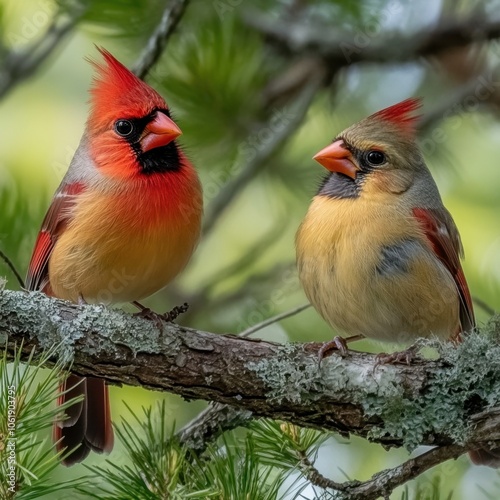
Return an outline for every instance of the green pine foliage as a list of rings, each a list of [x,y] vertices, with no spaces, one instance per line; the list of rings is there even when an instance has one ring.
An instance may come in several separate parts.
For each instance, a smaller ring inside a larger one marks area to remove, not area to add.
[[[33,500],[62,491],[69,493],[77,487],[88,485],[87,478],[82,478],[59,482],[52,481],[52,474],[59,463],[61,453],[56,452],[55,445],[52,441],[41,437],[52,426],[54,419],[59,418],[62,410],[75,402],[72,400],[56,409],[55,402],[57,398],[56,389],[60,383],[62,366],[58,363],[50,370],[41,368],[54,356],[56,349],[46,352],[37,358],[32,351],[26,363],[20,361],[24,346],[19,346],[13,359],[9,359],[5,349],[0,360],[0,479],[0,498],[7,499]]]
[[[212,10],[208,11],[205,18],[200,18],[198,11],[187,11],[193,19],[194,29],[182,33],[169,48],[162,62],[154,68],[149,79],[153,84],[158,83],[165,89],[164,93],[173,109],[176,110],[186,135],[199,138],[202,149],[214,159],[217,154],[220,160],[210,165],[202,162],[201,169],[217,169],[224,165],[220,154],[234,155],[240,148],[240,144],[265,115],[260,105],[260,92],[271,70],[264,57],[262,40],[257,34],[245,28],[238,16],[228,14],[222,23]],[[218,134],[222,130],[226,130],[225,134]]]
[[[116,427],[116,432],[125,449],[125,460],[108,459],[106,467],[89,467],[90,472],[101,479],[101,483],[91,490],[82,487],[81,492],[93,498],[108,500],[153,500],[158,498],[181,499],[232,499],[277,500],[283,498],[297,498],[305,485],[303,480],[285,488],[286,472],[297,468],[298,460],[289,444],[288,434],[280,430],[279,424],[265,421],[253,424],[251,429],[242,436],[237,432],[227,432],[215,445],[210,445],[202,455],[198,456],[179,444],[170,426],[166,406],[164,401],[154,412],[151,408],[143,408],[142,414],[138,415],[130,409],[130,419],[122,418],[121,424]],[[309,454],[313,453],[312,448],[320,441],[320,432],[302,430],[305,434],[297,446]],[[275,460],[271,460],[271,448],[285,454],[286,459],[277,451]]]
[[[131,422],[122,417],[120,426],[116,426],[116,434],[125,447],[126,463],[118,463],[112,458],[108,459],[109,466],[105,468],[97,467],[88,467],[95,476],[102,478],[102,483],[92,491],[87,489],[82,490],[91,497],[109,500],[114,499],[138,499],[151,500],[159,498],[170,498],[174,499],[187,498],[200,499],[205,497],[206,491],[189,491],[182,480],[186,463],[186,451],[179,446],[173,437],[166,411],[166,406],[164,402],[159,407],[157,414],[153,414],[151,407],[143,410],[143,414],[139,416],[130,409]]]
[[[11,175],[2,182],[0,171],[0,249],[12,262],[21,276],[24,276],[31,249],[29,245],[34,240],[36,232],[35,227],[39,224],[38,215],[43,209],[42,200],[36,199],[30,203],[25,202],[30,198],[19,177]],[[18,289],[19,285],[14,275],[4,261],[0,257],[0,276],[6,277],[11,289]]]
[[[416,481],[415,487],[412,490],[406,485],[404,490],[401,495],[400,500],[451,500],[454,498],[452,489],[451,492],[449,486],[445,484],[439,474],[434,474],[430,479],[424,480],[420,479]]]
[[[288,471],[297,469],[303,456],[313,461],[321,445],[330,437],[329,433],[322,432],[312,429],[305,429],[292,424],[279,422],[270,420],[259,420],[251,424],[250,429],[256,444],[256,451],[263,463],[272,466],[276,466]]]
[[[207,210],[226,185],[287,121],[297,94],[271,97],[271,91],[287,71],[299,67],[302,59],[269,42],[245,21],[255,10],[276,21],[284,18],[304,26],[321,24],[324,36],[337,36],[348,30],[361,43],[360,50],[381,40],[392,12],[403,14],[400,29],[412,34],[414,28],[403,2],[334,0],[290,1],[192,0],[160,60],[146,78],[165,97],[184,134],[180,142],[202,176]],[[255,422],[248,431],[230,432],[198,458],[178,444],[164,406],[139,412],[134,405],[126,419],[115,414],[116,433],[126,450],[125,456],[111,455],[105,467],[89,467],[89,478],[62,482],[53,478],[58,459],[47,435],[55,414],[54,404],[61,365],[50,371],[39,368],[48,355],[32,361],[32,369],[19,362],[19,352],[9,365],[5,356],[0,361],[0,477],[7,473],[8,433],[8,387],[16,385],[17,498],[67,498],[80,494],[83,498],[122,499],[277,499],[300,497],[309,484],[304,457],[312,464],[328,435],[278,422]],[[156,309],[186,301],[193,305],[181,323],[215,331],[235,332],[304,300],[294,274],[293,236],[322,175],[321,168],[313,164],[310,157],[344,127],[404,90],[391,66],[374,64],[358,68],[349,81],[340,73],[329,88],[319,91],[300,129],[260,167],[224,212],[214,230],[203,238],[192,263],[178,282],[149,302]],[[171,0],[33,0],[22,13],[31,24],[36,13],[50,4],[51,12],[84,9],[76,30],[80,38],[104,46],[132,67]],[[475,183],[463,181],[457,195],[453,187],[470,168],[460,163],[463,143],[471,152],[477,139],[463,114],[459,125],[444,129],[448,139],[427,153],[438,165],[449,198],[455,198],[454,216],[466,214],[458,220],[469,257],[474,236],[479,219],[490,224],[490,237],[481,242],[485,247],[498,237],[498,177],[493,154],[472,157]],[[459,421],[469,401],[445,401],[447,385],[469,386],[472,403],[478,396],[495,406],[500,397],[490,386],[499,362],[477,367],[473,355],[451,379],[440,379],[423,408],[409,407],[403,400],[400,407],[380,408],[379,401],[369,402],[367,409],[384,413],[388,427],[373,431],[398,435],[403,415],[408,448],[414,448],[426,431],[445,431],[451,422]],[[0,247],[24,276],[37,231],[48,203],[45,186],[30,173],[43,165],[27,165],[0,157]],[[332,334],[312,310],[285,323],[279,331],[293,340],[324,340]],[[435,473],[393,495],[404,500],[451,499],[450,486]],[[478,257],[468,260],[466,272],[474,293],[492,302],[498,297],[495,272],[485,280],[478,267],[484,266],[485,250],[478,250]],[[429,108],[441,99],[435,74],[426,67],[426,79],[417,75],[405,88],[409,93],[428,96]],[[4,61],[18,36],[8,26],[12,9],[8,2],[0,0],[0,66]],[[469,340],[458,350],[443,350],[443,360],[491,349],[487,342]],[[65,48],[66,42],[30,81],[23,83],[26,90],[55,63]],[[13,275],[0,259],[0,277],[7,276],[9,288],[19,288]],[[436,411],[432,429],[419,426],[421,413]],[[367,452],[363,459],[384,467],[384,452]],[[23,125],[18,123],[20,140],[11,146],[13,150],[28,149]],[[499,484],[483,489],[489,498],[498,498]],[[317,498],[332,498],[332,494],[315,487]],[[50,137],[52,130],[36,130],[42,141]],[[71,75],[58,81],[57,86],[70,87]],[[481,137],[490,137],[482,130],[491,124],[478,121]],[[89,42],[83,54],[98,57]],[[449,431],[456,438],[464,433],[458,426]],[[2,483],[0,497],[11,495]],[[83,103],[87,95],[73,95]],[[365,476],[364,463],[357,471]],[[457,3],[448,2],[451,13]],[[433,129],[423,139],[431,139]]]

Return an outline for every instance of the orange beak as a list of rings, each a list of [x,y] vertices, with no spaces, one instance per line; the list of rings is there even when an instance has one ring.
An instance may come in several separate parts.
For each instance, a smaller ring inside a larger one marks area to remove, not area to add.
[[[148,124],[140,141],[143,153],[155,148],[167,145],[173,140],[182,134],[182,132],[178,126],[167,116],[161,112],[157,112],[155,119]]]
[[[360,169],[353,161],[352,153],[347,149],[346,149],[342,140],[337,140],[317,153],[313,158],[315,160],[331,172],[337,172],[355,179],[357,173]]]

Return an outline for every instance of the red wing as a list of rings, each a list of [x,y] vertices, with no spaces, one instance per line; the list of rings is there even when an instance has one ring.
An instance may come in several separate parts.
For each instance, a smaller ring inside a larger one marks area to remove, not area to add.
[[[39,290],[51,294],[48,273],[48,263],[53,249],[58,237],[63,231],[67,223],[71,217],[71,210],[76,200],[78,194],[83,191],[83,185],[79,183],[65,184],[63,183],[55,194],[52,202],[43,221],[41,229],[37,238],[29,266],[26,279],[26,288],[29,290]]]
[[[475,325],[475,321],[471,296],[468,287],[460,262],[460,257],[462,253],[462,248],[458,232],[451,217],[447,212],[438,210],[419,208],[414,208],[413,213],[421,225],[435,253],[451,274],[455,282],[460,298],[460,319],[462,331],[467,331],[472,329]]]

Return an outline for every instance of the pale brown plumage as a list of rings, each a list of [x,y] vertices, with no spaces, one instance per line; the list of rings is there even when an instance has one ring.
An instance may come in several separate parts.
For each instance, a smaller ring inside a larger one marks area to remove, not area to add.
[[[296,236],[297,262],[300,280],[311,303],[330,326],[342,336],[361,336],[386,341],[407,342],[424,336],[459,340],[462,333],[472,329],[475,323],[471,297],[460,263],[462,248],[459,233],[451,216],[444,206],[435,183],[419,151],[414,135],[415,117],[413,113],[421,104],[415,99],[409,99],[372,115],[340,133],[329,146],[314,157],[331,172],[314,198]],[[500,466],[500,450],[476,450],[470,454],[474,462],[494,466]]]
[[[403,216],[404,206],[383,203],[383,194],[375,194],[363,200],[342,199],[332,200],[322,196],[315,197],[297,235],[298,268],[301,282],[308,298],[324,319],[337,331],[387,341],[406,341],[433,335],[443,338],[450,338],[459,328],[459,300],[454,280],[425,243],[420,243],[423,237],[418,220]],[[389,262],[384,263],[383,248],[389,254],[397,245],[408,254],[409,273],[398,272],[397,263],[391,271]],[[380,202],[375,200],[380,196]]]
[[[441,338],[450,338],[462,330],[459,310],[463,307],[469,320],[463,327],[469,328],[473,322],[472,304],[461,300],[458,283],[447,261],[457,261],[462,251],[459,234],[451,216],[443,205],[436,186],[412,136],[412,122],[406,108],[389,119],[376,113],[340,133],[333,144],[339,144],[334,154],[342,156],[340,165],[355,177],[336,172],[338,158],[326,155],[326,162],[333,161],[333,172],[314,199],[297,235],[297,258],[300,278],[307,296],[323,317],[334,329],[349,335],[360,335],[381,340],[404,341],[434,335]],[[439,257],[421,220],[414,212],[416,207],[434,215],[441,225],[441,238],[446,241],[452,255]],[[386,158],[380,166],[368,165],[362,156],[371,151],[382,152]],[[343,184],[347,186],[343,191],[337,187]]]

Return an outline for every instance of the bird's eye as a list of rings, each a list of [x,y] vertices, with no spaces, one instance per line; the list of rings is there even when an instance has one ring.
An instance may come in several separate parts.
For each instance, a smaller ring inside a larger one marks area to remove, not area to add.
[[[377,166],[383,164],[386,160],[385,154],[381,152],[376,150],[371,150],[373,151],[369,151],[366,155],[366,160],[370,165]]]
[[[114,125],[114,129],[119,136],[125,137],[130,136],[134,130],[134,127],[131,121],[127,120],[117,120]]]

